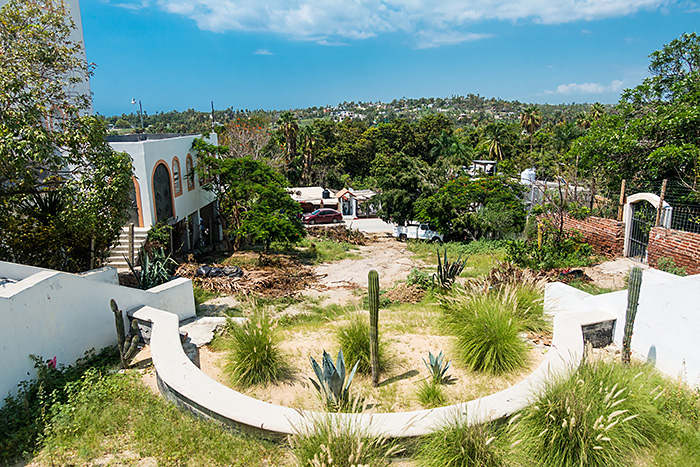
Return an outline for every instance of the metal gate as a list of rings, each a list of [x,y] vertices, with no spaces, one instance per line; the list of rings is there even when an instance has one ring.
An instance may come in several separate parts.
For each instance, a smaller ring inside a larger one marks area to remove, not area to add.
[[[635,260],[646,263],[647,261],[647,249],[649,241],[649,234],[655,223],[657,210],[655,206],[646,201],[640,201],[631,205],[632,209],[632,219],[629,246],[629,257]]]

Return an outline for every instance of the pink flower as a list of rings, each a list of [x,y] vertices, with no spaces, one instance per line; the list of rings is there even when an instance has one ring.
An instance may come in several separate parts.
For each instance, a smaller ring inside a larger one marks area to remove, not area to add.
[[[57,357],[55,356],[54,355],[53,359],[49,360],[48,363],[48,367],[52,369],[55,369],[57,364]]]

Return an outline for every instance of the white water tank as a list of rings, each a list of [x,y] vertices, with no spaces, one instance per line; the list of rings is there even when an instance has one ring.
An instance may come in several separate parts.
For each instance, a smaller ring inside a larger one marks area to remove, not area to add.
[[[527,185],[531,185],[535,184],[536,180],[536,172],[534,168],[528,168],[521,172],[521,183]]]

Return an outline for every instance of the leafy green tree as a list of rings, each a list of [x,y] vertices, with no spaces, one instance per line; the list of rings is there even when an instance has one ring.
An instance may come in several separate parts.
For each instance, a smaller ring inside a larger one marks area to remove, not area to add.
[[[412,220],[414,215],[414,204],[420,197],[425,185],[425,173],[427,168],[421,159],[411,157],[401,152],[391,154],[379,154],[373,164],[372,172],[378,185],[379,193],[372,199],[380,203],[378,214],[384,221],[404,225]]]
[[[49,2],[22,2],[12,0],[0,9],[0,146],[0,259],[75,272],[88,269],[90,264],[99,265],[128,217],[132,170],[131,159],[127,154],[115,153],[106,142],[104,122],[94,117],[82,116],[89,107],[88,96],[76,95],[70,90],[90,75],[90,67],[81,60],[81,46],[69,40],[74,24]]]
[[[449,182],[436,193],[417,202],[415,208],[417,218],[432,225],[440,231],[465,239],[477,239],[484,236],[501,237],[522,231],[525,220],[525,211],[521,198],[524,189],[520,184],[503,177],[494,176],[472,180],[467,177],[461,177]]]
[[[300,205],[292,199],[287,191],[285,178],[262,160],[254,160],[248,156],[233,158],[220,156],[225,150],[207,143],[198,138],[193,145],[198,154],[197,170],[201,175],[212,179],[205,188],[217,194],[219,214],[224,235],[231,250],[240,246],[243,241],[262,242],[267,253],[272,241],[296,242],[301,239],[305,232],[299,217],[302,211]]]
[[[693,190],[699,190],[700,147],[700,37],[694,34],[685,34],[651,55],[650,71],[653,75],[635,88],[624,90],[616,114],[606,114],[593,123],[588,133],[573,144],[568,157],[579,160],[581,171],[590,177],[600,178],[610,190],[618,190],[621,179],[654,181],[666,178],[678,180]]]

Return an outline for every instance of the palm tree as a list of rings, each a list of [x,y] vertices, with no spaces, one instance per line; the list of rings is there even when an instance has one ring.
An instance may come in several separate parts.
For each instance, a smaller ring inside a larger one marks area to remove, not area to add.
[[[533,138],[534,134],[540,126],[542,117],[539,109],[535,106],[530,106],[525,109],[521,115],[521,125],[526,132],[530,135],[530,151],[532,154],[533,146]]]
[[[503,144],[506,140],[508,131],[505,123],[498,123],[490,124],[484,129],[489,145],[488,151],[490,159],[503,160]]]
[[[311,181],[311,171],[314,160],[318,150],[318,138],[320,134],[316,127],[312,126],[307,126],[301,130],[300,135],[302,142],[303,164],[301,178],[302,185],[308,185]]]
[[[279,126],[285,138],[286,152],[285,164],[288,166],[296,155],[297,149],[297,137],[299,130],[299,128],[296,117],[292,113],[287,111],[282,113],[277,123]]]
[[[590,118],[592,121],[599,120],[606,112],[604,107],[601,103],[597,102],[593,104],[589,110],[589,114]]]

